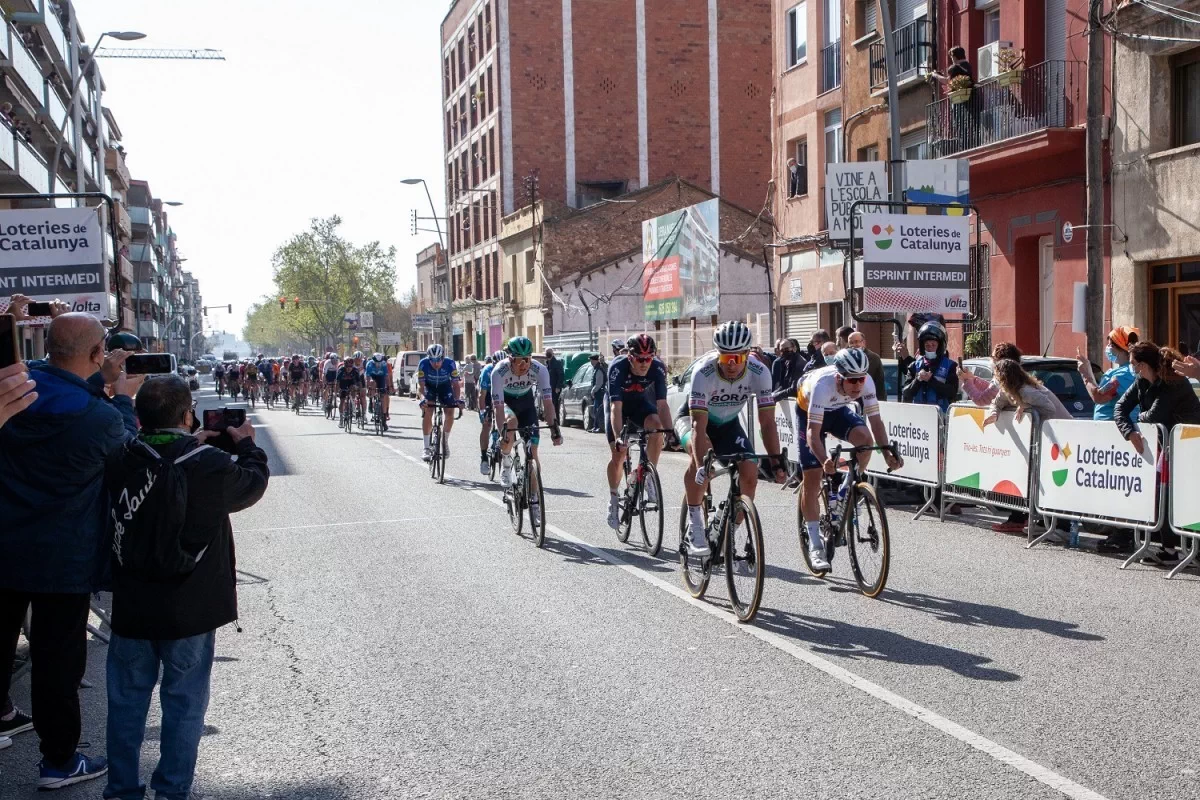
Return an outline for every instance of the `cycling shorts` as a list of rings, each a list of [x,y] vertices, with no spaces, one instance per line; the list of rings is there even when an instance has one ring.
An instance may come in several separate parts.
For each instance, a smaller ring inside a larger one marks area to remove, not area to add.
[[[324,374],[324,382],[327,384],[331,384],[335,383],[336,379],[337,373],[336,371],[326,371]]]
[[[456,405],[452,388],[448,384],[447,386],[436,388],[427,386],[424,399],[427,404],[434,403],[446,406],[451,406]]]
[[[657,413],[657,409],[648,402],[631,403],[622,401],[622,415],[624,422],[633,424],[639,430],[645,427],[645,421],[647,417]],[[615,442],[616,436],[611,423],[611,413],[605,415],[605,423],[606,437],[610,445]]]
[[[723,460],[739,455],[754,455],[754,450],[739,420],[735,418],[729,422],[719,425],[709,422],[706,427],[706,432],[711,444],[713,454],[719,459]],[[692,429],[693,421],[689,414],[676,419],[675,430],[682,445],[687,448],[692,438]]]
[[[844,441],[849,441],[850,432],[855,428],[866,426],[865,420],[850,405],[839,408],[825,411],[821,429],[822,442],[828,434]],[[796,428],[800,462],[802,470],[820,469],[822,465],[811,451],[807,440],[808,416],[805,410],[797,407]]]
[[[379,392],[386,393],[387,389],[387,374],[374,374],[365,376],[374,383]]]
[[[510,400],[506,398],[505,405],[516,419],[516,425],[517,429],[528,427],[532,429],[531,443],[536,447],[540,441],[540,430],[536,404],[532,393],[526,393]]]

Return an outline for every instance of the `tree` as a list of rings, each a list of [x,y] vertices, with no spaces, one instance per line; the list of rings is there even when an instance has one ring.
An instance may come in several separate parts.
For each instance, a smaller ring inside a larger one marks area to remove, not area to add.
[[[298,352],[306,352],[316,346],[316,342],[296,333],[289,328],[289,318],[278,306],[277,299],[268,297],[250,307],[241,337],[257,352],[276,354]]]
[[[384,305],[376,317],[376,326],[378,330],[382,330],[399,332],[404,343],[404,347],[411,347],[415,341],[412,323],[412,317],[415,312],[418,302],[416,288],[412,287],[404,293],[399,301],[394,300]]]
[[[325,219],[312,219],[309,230],[293,237],[276,251],[273,260],[273,275],[280,296],[286,298],[287,306],[282,315],[286,321],[285,328],[304,339],[322,346],[341,340],[344,329],[344,317],[347,312],[365,310],[379,312],[394,299],[396,276],[394,247],[384,249],[377,240],[360,247],[348,242],[337,233],[342,219],[336,215]],[[300,309],[294,308],[293,301],[298,296],[301,300]]]

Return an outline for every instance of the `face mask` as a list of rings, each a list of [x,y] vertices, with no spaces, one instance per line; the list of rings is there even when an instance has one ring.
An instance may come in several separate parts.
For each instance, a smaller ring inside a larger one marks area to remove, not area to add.
[[[1113,347],[1110,345],[1105,348],[1105,356],[1108,361],[1113,363],[1117,363],[1118,359],[1115,351]]]
[[[930,359],[937,358],[938,351],[936,346],[931,349],[929,348],[925,348],[924,351],[926,358]]]
[[[824,360],[827,365],[833,365],[836,360],[836,354],[832,355],[828,355],[824,356]]]

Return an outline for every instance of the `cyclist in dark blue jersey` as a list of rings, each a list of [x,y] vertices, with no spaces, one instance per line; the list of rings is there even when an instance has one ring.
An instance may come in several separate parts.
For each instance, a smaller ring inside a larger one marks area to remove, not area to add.
[[[428,348],[426,357],[420,361],[417,369],[418,393],[422,398],[423,418],[422,422],[424,446],[423,460],[427,462],[432,459],[431,434],[434,409],[432,405],[455,406],[460,404],[461,383],[456,363],[452,359],[446,358],[443,346],[439,344],[433,344]],[[449,456],[449,438],[454,420],[454,413],[444,413],[442,442],[444,458]]]

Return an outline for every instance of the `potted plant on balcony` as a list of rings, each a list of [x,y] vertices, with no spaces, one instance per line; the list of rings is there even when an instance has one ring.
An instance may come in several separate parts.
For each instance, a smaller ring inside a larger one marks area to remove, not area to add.
[[[998,64],[1000,71],[997,77],[997,83],[1001,86],[1010,86],[1021,83],[1023,71],[1023,56],[1013,48],[1004,48],[999,51]]]
[[[970,99],[972,91],[972,83],[971,78],[965,75],[957,75],[949,81],[949,98],[953,104],[961,104],[966,102]]]

